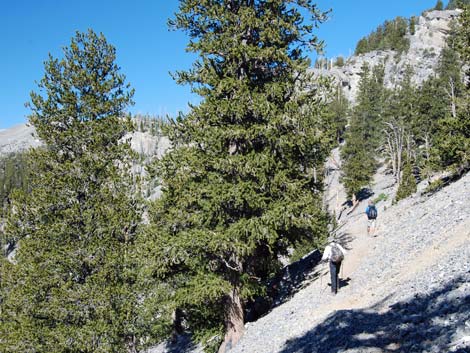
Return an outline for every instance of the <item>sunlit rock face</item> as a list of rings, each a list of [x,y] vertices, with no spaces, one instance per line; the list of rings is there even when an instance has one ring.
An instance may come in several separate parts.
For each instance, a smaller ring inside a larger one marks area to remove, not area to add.
[[[8,129],[0,130],[0,155],[3,155],[11,153],[18,152],[28,149],[30,147],[35,147],[41,144],[38,138],[33,135],[35,131],[33,127],[28,126],[25,124],[20,124]]]
[[[331,67],[327,69],[312,69],[314,76],[325,75],[334,78],[336,82],[340,84],[347,98],[354,104],[357,95],[360,77],[361,69],[364,63],[367,63],[371,68],[379,64],[385,64],[385,75],[384,79],[386,88],[393,88],[402,78],[407,66],[411,66],[413,70],[413,82],[417,85],[419,85],[434,73],[438,63],[440,52],[445,46],[445,42],[451,28],[452,21],[457,19],[461,10],[448,10],[444,11],[430,11],[425,13],[417,18],[414,35],[407,34],[410,44],[409,50],[400,54],[392,50],[387,50],[373,51],[363,54],[349,57],[343,67]]]

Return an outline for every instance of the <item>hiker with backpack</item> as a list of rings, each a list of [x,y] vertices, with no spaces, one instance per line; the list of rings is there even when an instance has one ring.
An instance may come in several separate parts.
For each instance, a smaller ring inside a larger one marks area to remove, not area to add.
[[[337,294],[339,287],[339,274],[342,262],[347,251],[340,245],[335,241],[333,239],[325,249],[322,257],[322,261],[329,260],[329,265],[331,281],[331,290],[333,294]]]
[[[376,207],[372,200],[369,200],[368,205],[365,211],[366,214],[368,219],[367,233],[370,237],[370,235],[374,235],[376,227],[376,221],[378,212]]]

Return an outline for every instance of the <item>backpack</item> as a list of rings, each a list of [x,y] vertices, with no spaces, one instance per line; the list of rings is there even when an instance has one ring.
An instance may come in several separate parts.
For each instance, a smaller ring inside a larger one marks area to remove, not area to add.
[[[344,259],[344,255],[337,245],[333,244],[332,246],[331,244],[331,252],[330,261],[334,263],[339,263]]]
[[[376,219],[377,217],[377,210],[375,206],[370,206],[367,213],[368,219]]]

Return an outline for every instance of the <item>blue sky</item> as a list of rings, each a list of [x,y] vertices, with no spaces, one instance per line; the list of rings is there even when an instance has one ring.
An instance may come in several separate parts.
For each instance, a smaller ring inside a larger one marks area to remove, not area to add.
[[[168,31],[166,22],[177,10],[178,0],[83,0],[77,1],[53,0],[4,0],[0,14],[0,42],[2,50],[0,57],[0,129],[26,122],[29,111],[23,104],[29,100],[29,93],[37,87],[34,81],[39,81],[44,73],[43,64],[49,53],[56,57],[61,57],[61,48],[68,45],[76,30],[85,31],[90,28],[97,32],[103,32],[109,42],[117,48],[117,62],[136,92],[134,97],[135,105],[130,110],[134,113],[161,115],[176,115],[179,110],[186,111],[188,102],[196,103],[198,99],[190,93],[189,87],[176,85],[168,72],[189,68],[195,57],[185,52],[188,37],[183,32]],[[366,0],[317,0],[320,8],[333,10],[327,23],[323,24],[317,32],[318,36],[326,42],[326,53],[328,57],[347,56],[352,53],[358,40],[369,33],[386,20],[399,16],[410,17],[434,6],[437,0],[400,0],[388,1]]]

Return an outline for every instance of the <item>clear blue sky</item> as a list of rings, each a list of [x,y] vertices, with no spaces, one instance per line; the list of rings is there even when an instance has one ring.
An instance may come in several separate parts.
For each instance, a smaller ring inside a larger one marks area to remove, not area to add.
[[[189,87],[176,85],[168,72],[189,68],[195,57],[185,52],[187,38],[184,33],[167,30],[167,19],[177,11],[178,0],[81,0],[77,1],[53,0],[18,0],[3,2],[0,14],[0,42],[2,50],[0,57],[0,129],[26,122],[29,111],[23,104],[29,100],[29,92],[36,89],[35,81],[39,81],[44,74],[43,65],[49,52],[56,57],[62,56],[61,48],[68,45],[76,30],[85,31],[90,27],[97,32],[103,32],[109,42],[117,48],[117,62],[136,92],[134,98],[136,104],[130,112],[159,115],[175,115],[179,110],[186,111],[188,102],[198,102],[197,96],[191,96]],[[326,43],[326,53],[328,57],[347,56],[353,51],[358,40],[369,33],[386,20],[399,16],[410,17],[434,6],[437,0],[395,0],[391,1],[363,0],[318,0],[321,9],[333,8],[329,21],[321,26],[317,33]]]

